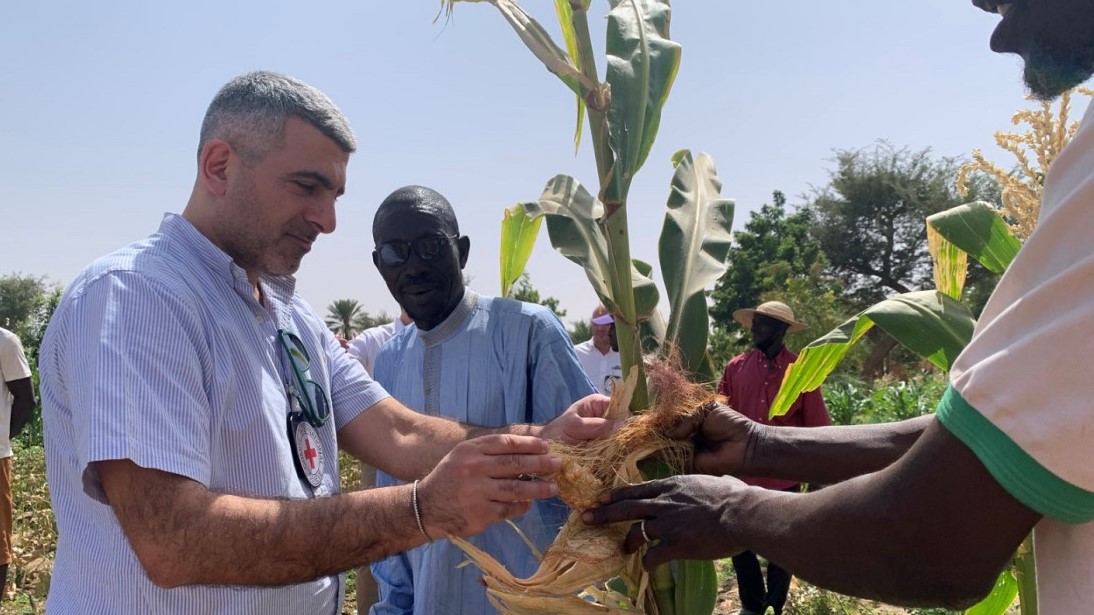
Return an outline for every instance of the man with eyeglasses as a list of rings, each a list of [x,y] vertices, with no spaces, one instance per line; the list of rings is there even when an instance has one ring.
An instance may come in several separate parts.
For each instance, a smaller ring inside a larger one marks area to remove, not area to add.
[[[372,224],[376,247],[372,258],[394,298],[406,311],[414,322],[387,342],[376,358],[375,377],[394,397],[418,412],[489,426],[550,421],[563,408],[594,391],[575,354],[565,329],[553,312],[544,306],[478,294],[464,283],[463,273],[470,251],[470,238],[460,234],[457,218],[449,201],[437,191],[417,185],[397,189],[380,204]],[[374,563],[372,569],[380,591],[380,600],[371,611],[374,615],[491,615],[497,613],[482,590],[481,572],[472,566],[461,566],[467,556],[448,541],[439,540]],[[531,576],[540,563],[522,537],[511,527],[499,523],[470,539],[473,544],[491,554],[518,578]],[[560,501],[539,501],[525,514],[512,520],[541,553],[546,550],[569,512]],[[390,485],[400,482],[384,472],[378,472],[377,485]]]
[[[46,611],[58,613],[174,613],[259,614],[342,613],[343,571],[449,534],[474,535],[497,521],[527,512],[533,500],[558,493],[552,482],[520,480],[521,475],[547,474],[559,467],[542,438],[580,441],[611,427],[600,416],[607,398],[587,398],[548,426],[475,427],[410,411],[389,396],[338,343],[321,318],[295,292],[293,274],[319,234],[335,230],[335,201],[345,190],[347,161],[356,141],[343,114],[319,90],[284,75],[258,71],[237,77],[219,91],[206,113],[200,136],[197,179],[182,215],[168,214],[155,234],[92,263],[68,287],[49,325],[39,356],[49,483],[59,534]],[[407,485],[338,494],[337,448],[406,480]]]

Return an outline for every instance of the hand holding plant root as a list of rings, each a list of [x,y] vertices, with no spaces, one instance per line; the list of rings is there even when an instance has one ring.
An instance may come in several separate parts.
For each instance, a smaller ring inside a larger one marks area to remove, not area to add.
[[[631,522],[591,527],[581,521],[581,511],[596,505],[600,497],[614,489],[644,482],[638,461],[655,455],[677,473],[685,469],[693,448],[691,441],[671,438],[679,423],[718,398],[692,382],[667,363],[654,363],[648,367],[652,392],[657,400],[647,412],[630,417],[628,408],[639,374],[633,367],[626,380],[615,388],[605,418],[626,419],[618,430],[609,437],[577,446],[551,442],[551,453],[563,460],[559,473],[546,477],[558,483],[561,498],[574,510],[545,555],[537,572],[527,579],[517,579],[488,554],[459,538],[449,537],[483,571],[488,597],[501,614],[518,615],[552,613],[643,613],[641,596],[649,590],[649,580],[640,560],[645,548],[628,555],[622,551],[626,537],[639,531]],[[629,596],[607,587],[606,582],[618,577],[626,584]]]

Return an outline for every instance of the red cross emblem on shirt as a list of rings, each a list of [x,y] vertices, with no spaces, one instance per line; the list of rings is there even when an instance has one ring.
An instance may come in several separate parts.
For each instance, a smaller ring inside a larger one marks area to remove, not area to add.
[[[305,446],[304,455],[313,471],[316,468],[315,459],[318,455],[318,451],[313,447],[309,438],[305,435]]]

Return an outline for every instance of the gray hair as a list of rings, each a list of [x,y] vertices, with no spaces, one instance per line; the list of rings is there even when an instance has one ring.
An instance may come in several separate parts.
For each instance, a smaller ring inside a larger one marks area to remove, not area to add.
[[[266,71],[257,71],[238,76],[223,86],[208,107],[201,128],[198,151],[198,157],[210,139],[223,139],[235,147],[246,164],[254,164],[282,142],[285,122],[290,117],[296,117],[310,123],[332,140],[345,152],[350,153],[356,151],[356,140],[346,118],[333,102],[319,90],[290,76]]]

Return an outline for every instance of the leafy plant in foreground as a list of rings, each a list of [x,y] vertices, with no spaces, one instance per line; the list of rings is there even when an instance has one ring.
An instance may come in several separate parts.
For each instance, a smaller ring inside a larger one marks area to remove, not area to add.
[[[667,0],[608,0],[605,81],[600,80],[589,33],[588,12],[592,0],[556,0],[554,5],[566,48],[558,46],[540,24],[512,0],[490,0],[533,54],[577,96],[578,123],[574,142],[579,145],[586,112],[597,172],[595,193],[570,176],[558,175],[549,180],[537,201],[521,203],[507,211],[502,226],[502,288],[504,294],[523,272],[542,219],[546,219],[552,245],[567,258],[581,265],[600,300],[615,317],[623,373],[636,368],[639,375],[630,408],[637,412],[650,406],[642,354],[649,345],[671,345],[683,369],[699,382],[713,382],[714,370],[706,349],[709,330],[706,291],[724,273],[734,203],[720,197],[721,185],[709,156],[680,150],[671,158],[674,170],[659,246],[659,262],[670,307],[667,320],[658,308],[660,293],[652,278],[652,265],[631,258],[628,224],[628,193],[635,174],[645,163],[658,130],[662,111],[680,64],[680,45],[669,38],[670,7]],[[675,576],[668,565],[656,570],[651,580],[654,596],[647,605],[663,615],[710,613],[714,605],[714,568],[711,562],[679,562]],[[451,12],[455,0],[444,2]]]

